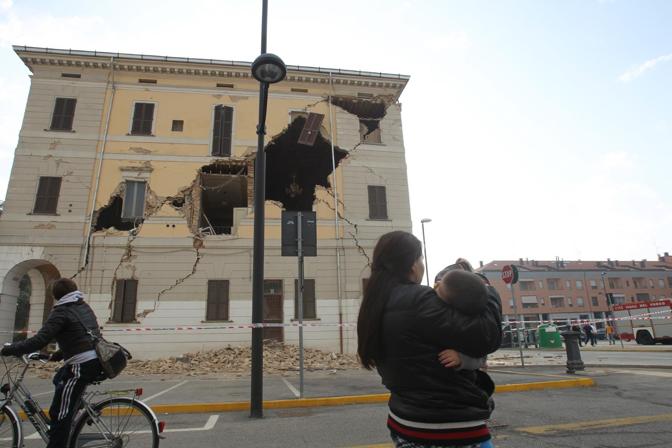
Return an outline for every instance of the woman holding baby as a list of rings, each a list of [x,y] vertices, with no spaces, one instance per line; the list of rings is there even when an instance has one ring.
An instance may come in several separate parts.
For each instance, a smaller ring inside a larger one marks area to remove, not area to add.
[[[358,355],[363,366],[368,369],[376,368],[384,384],[391,392],[387,424],[396,447],[406,448],[423,447],[489,447],[491,436],[485,423],[492,411],[491,396],[494,386],[488,375],[475,367],[460,368],[459,354],[466,355],[465,359],[480,359],[496,350],[501,342],[501,304],[497,293],[474,274],[461,270],[444,277],[438,291],[420,284],[424,273],[421,242],[411,234],[400,230],[382,235],[374,249],[370,278],[366,285],[358,319]],[[456,352],[459,360],[448,362],[439,359],[439,353]]]

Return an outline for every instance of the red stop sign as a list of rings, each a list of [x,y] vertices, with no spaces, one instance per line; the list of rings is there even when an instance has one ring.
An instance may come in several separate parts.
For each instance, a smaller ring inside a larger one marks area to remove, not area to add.
[[[502,268],[501,275],[502,280],[507,284],[515,284],[518,279],[518,272],[517,268],[513,265],[507,265]]]

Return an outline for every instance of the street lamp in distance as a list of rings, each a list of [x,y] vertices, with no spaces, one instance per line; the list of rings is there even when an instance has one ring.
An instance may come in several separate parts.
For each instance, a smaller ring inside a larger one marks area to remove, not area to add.
[[[427,251],[425,237],[425,230],[424,226],[426,223],[430,223],[432,220],[429,218],[424,218],[422,219],[421,220],[422,231],[423,241],[423,249],[424,253],[425,269],[426,276],[427,286],[430,286],[429,277],[429,269],[428,264]]]

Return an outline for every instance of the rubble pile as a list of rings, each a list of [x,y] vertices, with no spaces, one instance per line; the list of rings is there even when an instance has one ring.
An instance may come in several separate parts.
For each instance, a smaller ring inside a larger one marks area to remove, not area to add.
[[[131,360],[123,373],[134,375],[161,374],[178,374],[193,376],[223,373],[248,374],[251,367],[251,347],[236,347],[228,346],[223,348],[186,354],[182,356],[156,360],[140,361]],[[280,373],[299,370],[299,350],[297,346],[278,343],[264,343],[264,373]],[[359,367],[356,357],[352,355],[321,351],[316,349],[304,348],[304,366],[306,370],[340,370],[351,369]]]

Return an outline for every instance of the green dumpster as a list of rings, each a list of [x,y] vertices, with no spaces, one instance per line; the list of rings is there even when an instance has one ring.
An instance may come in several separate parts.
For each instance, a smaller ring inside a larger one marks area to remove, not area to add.
[[[562,338],[556,326],[551,324],[543,324],[537,327],[539,346],[541,348],[562,348]]]

